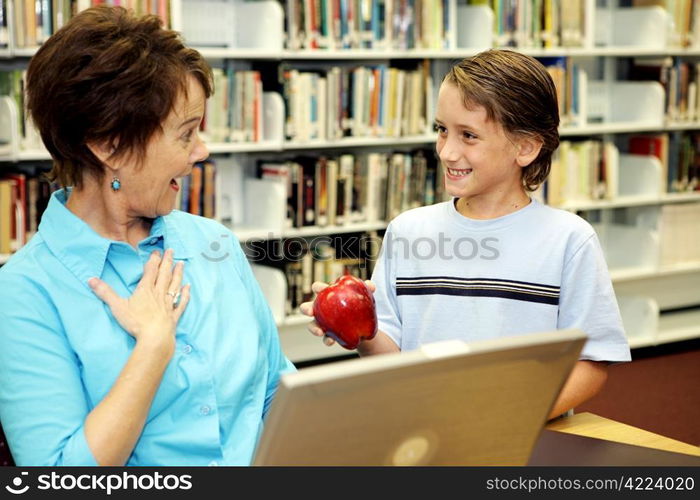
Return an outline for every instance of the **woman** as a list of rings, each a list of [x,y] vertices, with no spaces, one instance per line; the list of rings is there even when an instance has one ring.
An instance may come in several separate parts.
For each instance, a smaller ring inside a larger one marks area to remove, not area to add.
[[[211,70],[199,53],[184,46],[176,33],[162,29],[157,17],[134,18],[122,8],[99,7],[80,13],[46,42],[30,62],[27,78],[28,108],[54,161],[52,174],[65,188],[54,193],[35,237],[0,270],[0,418],[17,465],[193,465],[249,463],[281,373],[294,368],[281,352],[274,321],[236,238],[219,223],[173,210],[180,180],[209,153],[197,134],[211,89]]]

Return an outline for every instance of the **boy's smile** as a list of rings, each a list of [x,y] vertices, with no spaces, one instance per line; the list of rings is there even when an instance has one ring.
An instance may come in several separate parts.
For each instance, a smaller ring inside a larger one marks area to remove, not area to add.
[[[471,170],[473,169],[458,169],[446,168],[447,176],[453,178],[452,180],[456,180],[457,181],[461,178],[466,176],[473,171]]]

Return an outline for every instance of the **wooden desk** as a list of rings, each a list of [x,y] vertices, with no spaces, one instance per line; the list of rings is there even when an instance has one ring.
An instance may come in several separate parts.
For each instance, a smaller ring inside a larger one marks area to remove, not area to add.
[[[631,426],[589,413],[582,413],[558,419],[547,424],[546,429],[572,434],[628,444],[685,454],[700,456],[700,447],[695,446]]]

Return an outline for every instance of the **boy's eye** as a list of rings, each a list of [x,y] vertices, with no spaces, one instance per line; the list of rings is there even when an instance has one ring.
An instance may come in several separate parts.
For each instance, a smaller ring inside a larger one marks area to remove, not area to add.
[[[464,133],[463,131],[463,137],[466,139],[474,139],[477,137],[473,134],[465,131]]]
[[[435,132],[442,133],[440,134],[446,133],[446,128],[443,126],[436,123],[434,123],[433,126],[433,131]]]

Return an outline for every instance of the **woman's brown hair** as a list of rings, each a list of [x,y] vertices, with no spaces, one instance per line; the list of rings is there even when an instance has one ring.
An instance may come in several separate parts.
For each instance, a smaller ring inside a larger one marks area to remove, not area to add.
[[[536,138],[543,143],[538,156],[531,164],[523,168],[522,177],[524,188],[532,192],[547,179],[550,170],[552,154],[559,145],[559,112],[556,89],[551,77],[544,66],[532,57],[508,50],[489,50],[465,59],[457,64],[449,71],[444,80],[457,86],[462,94],[465,106],[472,109],[475,105],[485,108],[488,118],[501,124],[506,134],[513,136],[527,136]]]
[[[161,19],[152,15],[136,17],[123,8],[102,6],[88,9],[78,14],[46,41],[30,62],[27,73],[27,108],[53,160],[53,167],[50,176],[64,186],[82,186],[85,173],[101,180],[104,174],[104,165],[91,151],[87,144],[106,144],[115,148],[110,158],[133,158],[137,163],[144,157],[148,142],[154,134],[161,131],[161,125],[170,113],[181,92],[186,94],[188,75],[192,75],[202,86],[207,98],[213,92],[211,68],[197,51],[186,47],[177,32],[163,29]]]

